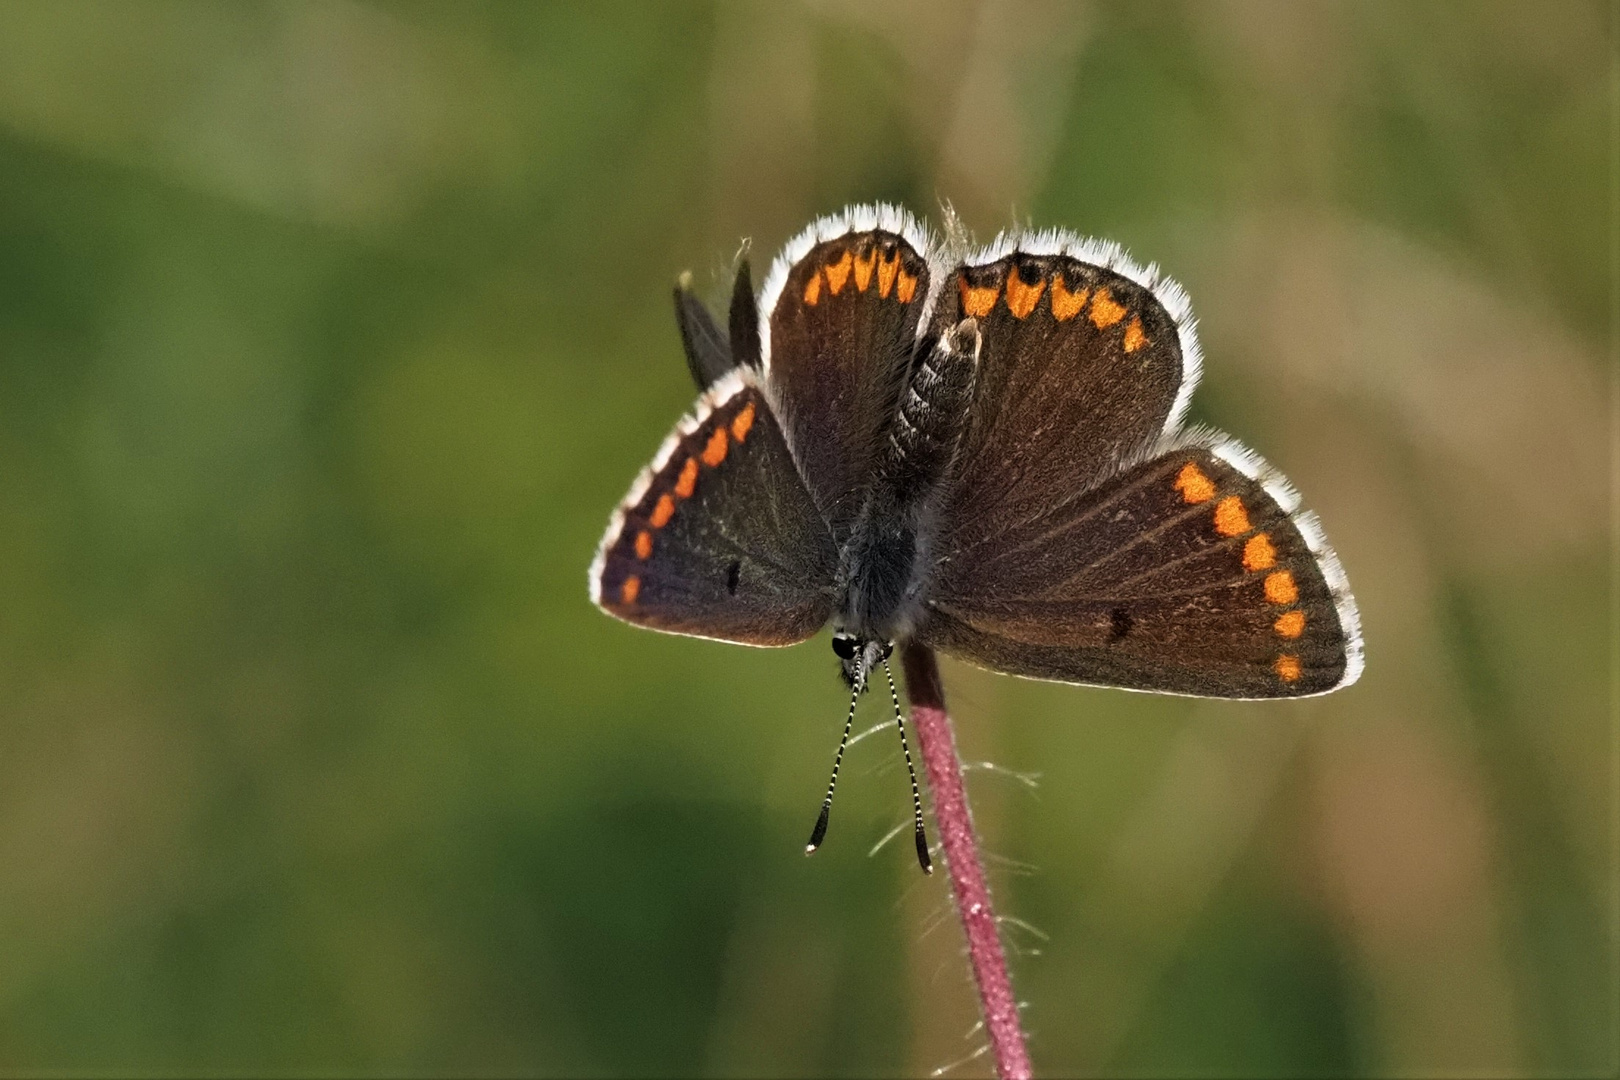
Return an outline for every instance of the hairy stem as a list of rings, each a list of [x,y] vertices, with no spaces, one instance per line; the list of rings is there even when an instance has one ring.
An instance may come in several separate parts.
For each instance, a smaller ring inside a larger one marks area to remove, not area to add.
[[[968,954],[998,1075],[1003,1080],[1023,1080],[1033,1075],[1016,1002],[1013,994],[962,777],[962,769],[933,651],[920,645],[907,644],[902,656],[914,730],[924,763],[957,913],[968,943]]]

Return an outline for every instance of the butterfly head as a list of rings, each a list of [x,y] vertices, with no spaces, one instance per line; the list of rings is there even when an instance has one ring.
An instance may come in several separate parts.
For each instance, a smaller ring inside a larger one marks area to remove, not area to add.
[[[864,691],[869,673],[892,653],[892,643],[876,639],[869,639],[845,632],[834,632],[832,640],[833,651],[840,661],[842,677],[855,693]]]

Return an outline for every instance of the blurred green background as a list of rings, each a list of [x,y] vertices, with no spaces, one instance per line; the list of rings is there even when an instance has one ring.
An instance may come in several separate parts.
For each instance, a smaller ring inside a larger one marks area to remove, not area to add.
[[[1611,26],[1608,4],[1191,2],[1170,6],[829,1],[800,4],[0,3],[0,1072],[134,1073],[887,1075],[928,1073],[982,1045],[943,876],[921,880],[905,842],[867,851],[909,812],[897,745],[888,733],[854,747],[827,848],[802,857],[844,708],[827,641],[764,653],[634,631],[589,606],[584,572],[612,506],[691,398],[667,294],[682,269],[718,299],[745,235],[759,267],[811,216],[882,197],[932,217],[947,198],[982,238],[1022,220],[1112,237],[1191,291],[1209,359],[1193,418],[1228,427],[1289,473],[1327,524],[1362,606],[1369,667],[1352,691],[1298,704],[1207,703],[1020,682],[946,663],[948,691],[971,774],[1038,1068],[1049,1075],[1601,1074],[1616,1068],[1615,804],[1609,556]]]

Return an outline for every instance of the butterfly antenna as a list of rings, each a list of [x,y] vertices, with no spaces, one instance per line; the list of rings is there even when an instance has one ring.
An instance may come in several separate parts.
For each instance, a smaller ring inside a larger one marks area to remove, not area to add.
[[[919,789],[906,735],[903,716],[898,700],[895,682],[887,658],[883,664],[891,695],[891,699],[909,776],[914,809],[914,827],[915,843],[919,864],[925,874],[931,874],[933,869],[928,847]]]
[[[850,737],[857,699],[865,679],[860,679],[854,684],[845,724],[839,746],[835,756],[828,788],[823,804],[805,851],[806,855],[814,853],[822,843],[827,831],[832,803],[842,759]]]

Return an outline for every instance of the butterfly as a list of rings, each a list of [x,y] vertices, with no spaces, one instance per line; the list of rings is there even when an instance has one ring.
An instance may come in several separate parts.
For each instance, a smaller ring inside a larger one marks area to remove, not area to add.
[[[589,572],[590,598],[611,616],[651,629],[757,646],[790,646],[832,624],[832,645],[854,696],[896,643],[914,642],[999,672],[1046,680],[1207,697],[1255,699],[1306,697],[1350,686],[1364,669],[1359,617],[1340,563],[1291,484],[1257,455],[1220,431],[1182,425],[1202,366],[1188,297],[1156,269],[1139,267],[1117,246],[1058,231],[1014,231],[960,258],[902,208],[855,206],[810,224],[776,259],[756,298],[746,261],[740,266],[724,331],[683,285],[676,288],[677,317],[688,366],[702,393],[615,510]],[[918,857],[927,865],[917,804]],[[830,790],[811,850],[825,828]]]

